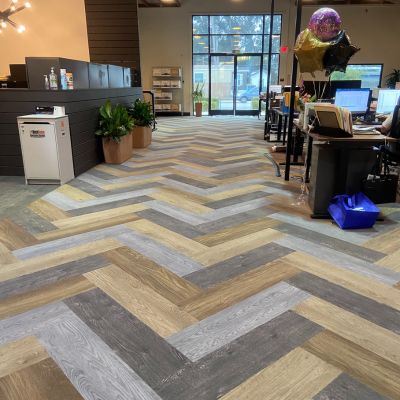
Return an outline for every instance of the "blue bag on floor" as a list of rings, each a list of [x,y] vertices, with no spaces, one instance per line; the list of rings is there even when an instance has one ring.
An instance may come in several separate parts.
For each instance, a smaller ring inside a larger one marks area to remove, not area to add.
[[[341,229],[364,229],[371,228],[375,223],[380,211],[372,201],[361,192],[353,195],[338,195],[333,198],[328,208],[330,214]]]

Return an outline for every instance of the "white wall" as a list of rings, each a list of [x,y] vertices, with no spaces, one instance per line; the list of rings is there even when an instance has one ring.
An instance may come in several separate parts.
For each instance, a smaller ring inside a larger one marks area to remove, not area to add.
[[[139,8],[139,19],[142,73],[143,85],[144,89],[152,89],[151,69],[153,66],[168,65],[180,65],[184,67],[185,90],[185,111],[191,110],[192,48],[191,17],[196,14],[268,14],[270,10],[266,0],[184,0],[181,8]],[[361,46],[361,51],[351,60],[355,63],[384,63],[384,75],[388,74],[393,68],[400,68],[400,6],[383,6],[334,6],[342,16],[343,26],[350,36],[354,44]],[[294,38],[295,10],[291,0],[278,0],[276,12],[283,13],[282,44],[293,48]],[[288,84],[290,80],[292,56],[282,54],[280,75]],[[305,27],[312,13],[317,8],[309,7],[303,7],[303,27]]]
[[[52,0],[32,0],[32,7],[14,15],[12,19],[17,23],[25,25],[27,29],[23,34],[19,34],[12,27],[7,27],[0,36],[0,75],[9,75],[9,64],[18,63],[25,63],[25,56],[40,56],[49,57],[56,56],[80,60],[89,61],[89,55],[84,0],[70,0],[66,1]],[[0,8],[6,7],[10,2],[2,0]]]

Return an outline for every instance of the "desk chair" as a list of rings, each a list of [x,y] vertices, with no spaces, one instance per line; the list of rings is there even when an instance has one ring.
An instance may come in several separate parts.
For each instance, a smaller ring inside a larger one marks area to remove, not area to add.
[[[380,150],[383,160],[389,163],[396,163],[396,164],[400,163],[400,145],[398,141],[394,145],[380,146]],[[390,137],[395,138],[400,140],[400,104],[395,107],[393,115],[392,126],[390,131],[388,135]]]

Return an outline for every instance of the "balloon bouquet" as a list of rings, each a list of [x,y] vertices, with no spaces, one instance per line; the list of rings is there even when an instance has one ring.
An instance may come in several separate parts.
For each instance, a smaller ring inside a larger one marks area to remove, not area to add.
[[[320,8],[312,15],[307,28],[298,35],[294,50],[299,63],[301,73],[311,73],[314,79],[316,71],[326,71],[326,75],[330,77],[333,72],[338,71],[345,72],[350,58],[361,49],[352,45],[349,37],[344,30],[341,29],[341,17],[334,9],[328,8]],[[319,93],[318,96],[321,97],[323,93]]]

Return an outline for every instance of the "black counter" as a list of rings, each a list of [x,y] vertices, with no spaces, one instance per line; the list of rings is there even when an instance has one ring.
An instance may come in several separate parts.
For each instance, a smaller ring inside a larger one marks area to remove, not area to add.
[[[98,109],[109,98],[113,104],[122,104],[127,105],[133,103],[137,98],[142,97],[142,88],[93,89],[85,89],[65,91],[53,91],[22,89],[0,89],[0,175],[19,176],[24,176],[22,157],[17,124],[17,117],[22,115],[33,114],[36,106],[64,106],[69,119],[71,135],[72,151],[75,174],[77,176],[103,161],[103,156],[100,138],[96,137],[94,133],[98,125]]]

